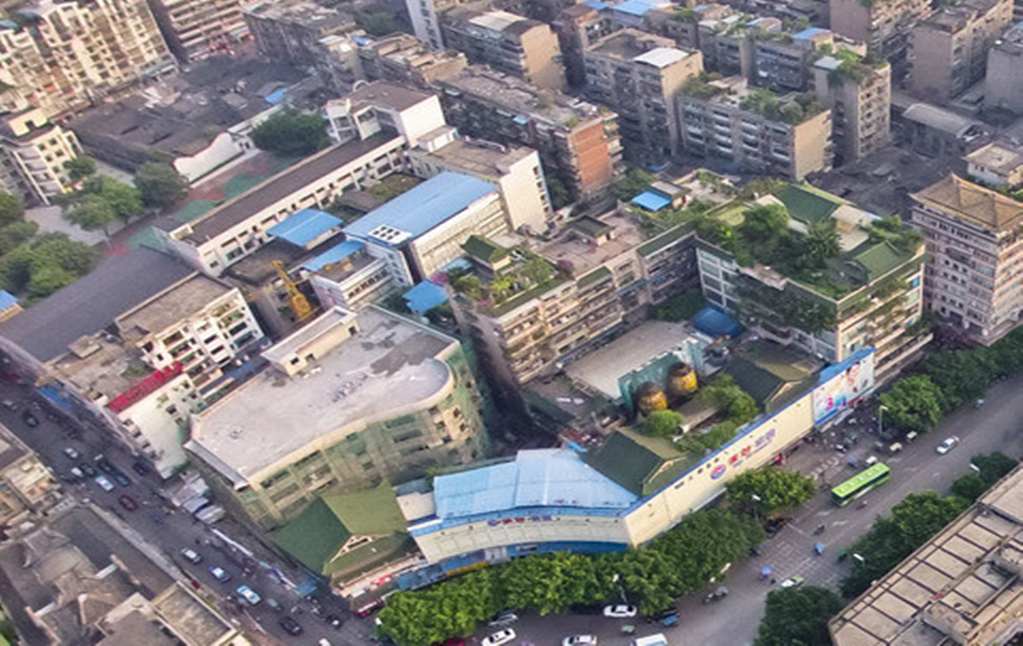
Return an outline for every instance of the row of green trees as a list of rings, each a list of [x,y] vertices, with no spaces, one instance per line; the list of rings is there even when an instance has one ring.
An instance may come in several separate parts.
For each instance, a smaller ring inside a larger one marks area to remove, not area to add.
[[[865,591],[875,581],[881,578],[950,523],[984,492],[1016,466],[1017,462],[1000,453],[973,456],[972,462],[978,471],[958,478],[953,485],[951,495],[941,495],[932,491],[912,493],[892,509],[889,517],[877,517],[870,530],[854,543],[849,551],[863,558],[853,560],[851,573],[841,582],[841,591],[846,597],[853,598]]]
[[[76,280],[91,270],[98,260],[98,253],[88,245],[72,241],[64,234],[52,233],[39,236],[38,224],[24,220],[24,207],[19,199],[7,193],[0,193],[0,288],[23,298],[25,305],[45,297]]]
[[[760,517],[802,505],[815,494],[812,480],[797,473],[766,469],[743,473],[727,484],[727,507],[694,512],[675,527],[643,547],[623,553],[593,555],[561,553],[524,557],[499,567],[483,569],[420,591],[395,593],[379,615],[382,631],[404,646],[419,646],[472,634],[479,624],[503,609],[534,611],[542,615],[564,611],[574,606],[610,602],[624,598],[637,605],[644,614],[652,614],[671,607],[678,596],[697,592],[721,576],[727,566],[747,556],[750,550],[765,538]],[[759,499],[756,509],[749,505],[754,492]]]
[[[95,162],[83,155],[67,163],[69,175],[81,181],[80,188],[65,199],[63,206],[65,219],[85,230],[101,230],[107,234],[110,225],[118,220],[127,221],[142,214],[147,207],[162,210],[171,208],[182,201],[188,193],[189,181],[168,164],[160,162],[148,162],[139,167],[132,186],[108,176],[95,174]]]
[[[934,427],[944,416],[963,405],[982,397],[993,380],[1015,374],[1023,370],[1023,327],[1013,331],[991,346],[939,352],[930,356],[920,365],[919,373],[896,380],[888,391],[880,395],[879,400],[885,408],[884,419],[886,423],[903,429],[921,432]]]

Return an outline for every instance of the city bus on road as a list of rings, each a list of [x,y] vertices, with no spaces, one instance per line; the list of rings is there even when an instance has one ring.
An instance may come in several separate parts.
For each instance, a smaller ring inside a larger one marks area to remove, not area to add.
[[[878,462],[832,489],[832,501],[839,506],[846,506],[852,501],[890,480],[891,469],[884,463]]]

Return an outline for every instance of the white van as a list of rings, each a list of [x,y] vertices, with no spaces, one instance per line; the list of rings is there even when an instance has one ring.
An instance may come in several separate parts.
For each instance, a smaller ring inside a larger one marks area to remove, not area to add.
[[[669,643],[666,637],[662,634],[652,635],[638,638],[630,642],[630,646],[669,646]]]

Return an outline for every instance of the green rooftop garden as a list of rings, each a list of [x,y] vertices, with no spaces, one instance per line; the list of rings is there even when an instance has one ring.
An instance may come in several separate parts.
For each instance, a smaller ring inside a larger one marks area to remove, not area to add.
[[[754,88],[740,102],[740,108],[757,113],[769,119],[786,123],[790,125],[797,125],[821,113],[825,108],[809,94],[797,94],[790,100],[784,100],[768,89],[762,88]]]
[[[478,275],[467,272],[451,272],[452,284],[456,291],[478,302],[481,307],[496,316],[507,312],[567,280],[557,268],[545,259],[524,248],[516,247],[513,254],[521,259],[505,269],[497,272],[491,281],[485,282]]]
[[[887,61],[869,54],[862,56],[851,49],[841,48],[834,52],[829,49],[821,48],[821,55],[830,55],[837,59],[840,63],[838,67],[830,72],[828,76],[828,84],[834,86],[841,85],[846,82],[860,83],[869,78],[876,70],[881,69],[888,65]]]

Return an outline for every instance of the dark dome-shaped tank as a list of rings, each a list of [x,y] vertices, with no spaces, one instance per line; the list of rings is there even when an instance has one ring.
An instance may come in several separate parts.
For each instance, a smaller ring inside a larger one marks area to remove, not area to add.
[[[668,376],[668,385],[669,391],[673,397],[688,396],[696,391],[698,387],[698,381],[696,372],[692,367],[684,363],[679,363],[670,368]]]
[[[637,389],[637,401],[640,411],[646,414],[667,408],[667,398],[663,389],[658,385],[652,382],[643,382]]]

